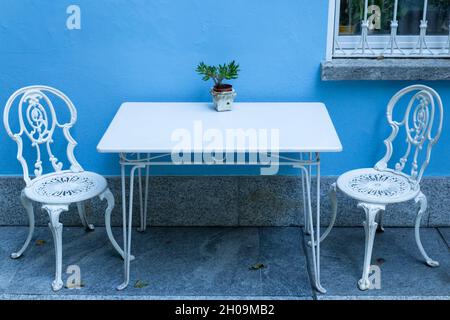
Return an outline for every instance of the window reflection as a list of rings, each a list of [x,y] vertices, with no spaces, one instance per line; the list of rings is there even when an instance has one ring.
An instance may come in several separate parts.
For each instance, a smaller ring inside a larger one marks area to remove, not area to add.
[[[429,0],[429,7],[427,11],[427,15],[428,25],[427,34],[432,35],[448,35],[449,31],[449,21],[450,15],[449,17],[450,7],[450,0]]]
[[[369,35],[384,35],[390,33],[390,25],[394,12],[395,0],[368,0]],[[364,12],[365,0],[340,0],[339,31],[339,35],[359,35],[361,32],[361,22],[364,18]],[[399,0],[397,17],[399,25],[398,28],[398,35],[418,35],[420,22],[423,14],[424,0]],[[427,18],[428,22],[427,35],[448,35],[449,31],[449,22],[450,0],[428,0]]]

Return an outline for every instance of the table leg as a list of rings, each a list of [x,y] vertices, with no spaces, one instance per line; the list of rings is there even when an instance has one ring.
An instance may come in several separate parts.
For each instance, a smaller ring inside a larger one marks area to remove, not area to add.
[[[144,216],[143,221],[144,219],[143,231],[145,231],[147,226],[147,221],[148,205],[149,179],[149,171],[150,167],[148,164],[146,167],[146,175],[145,186],[144,209]]]
[[[122,204],[123,222],[124,248],[125,255],[124,264],[124,282],[116,288],[119,290],[123,290],[128,286],[130,278],[131,245],[132,225],[133,204],[134,186],[134,180],[135,174],[137,169],[141,169],[145,166],[140,164],[132,166],[130,173],[130,185],[128,209],[128,218],[127,220],[126,195],[126,177],[125,166],[123,163],[121,168],[122,190],[122,198],[123,206]]]
[[[317,290],[322,293],[324,293],[327,291],[320,285],[320,245],[316,239],[320,239],[320,216],[318,218],[317,215],[320,215],[320,168],[318,166],[317,176],[318,180],[317,195],[316,222],[316,229],[314,229],[313,212],[312,208],[311,189],[311,181],[309,173],[309,168],[301,167],[302,172],[305,176],[306,188],[306,192],[308,216],[308,221],[309,227],[311,231],[310,235],[311,250],[313,263],[314,279],[314,284]]]
[[[139,232],[144,232],[146,228],[146,221],[144,215],[143,198],[142,191],[143,193],[142,178],[142,169],[140,168],[138,168],[138,179],[139,195],[140,215],[140,226],[138,229]],[[142,155],[138,154],[137,157],[138,160],[140,160]]]
[[[309,227],[309,225],[308,218],[309,220],[308,214],[306,198],[306,192],[305,175],[303,171],[304,170],[301,170],[302,190],[303,205],[304,221],[304,229],[306,234],[309,235],[310,235],[311,231]],[[304,155],[301,152],[300,155],[300,160],[303,160]]]
[[[337,197],[336,199],[337,187],[335,182],[331,186],[329,193],[329,197],[331,204],[332,216],[329,224],[326,230],[322,233],[321,237],[320,242],[323,242],[325,240],[332,230],[335,224],[337,215]],[[311,242],[308,242],[308,245],[311,246]]]
[[[127,276],[127,262],[126,264],[127,258],[127,230],[126,207],[126,178],[125,165],[121,163],[121,181],[122,203],[122,219],[123,235],[124,265],[124,279],[125,279],[124,283],[123,283],[117,287],[117,290],[121,290],[125,289],[128,284],[128,282],[126,282]]]
[[[322,287],[321,283],[320,274],[321,269],[320,262],[320,253],[321,231],[320,217],[321,207],[321,193],[320,195],[321,187],[321,175],[320,160],[320,156],[321,155],[317,154],[317,158],[316,177],[317,181],[316,184],[316,260],[317,258],[316,266],[317,270],[315,275],[316,287],[318,291],[322,293],[326,293],[326,290]]]

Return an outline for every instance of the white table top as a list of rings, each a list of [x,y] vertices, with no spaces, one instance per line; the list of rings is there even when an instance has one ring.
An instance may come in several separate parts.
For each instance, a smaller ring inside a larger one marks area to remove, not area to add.
[[[172,133],[178,129],[185,129],[194,137],[195,133],[194,124],[200,120],[204,132],[209,129],[220,130],[225,138],[227,130],[267,130],[269,137],[272,129],[279,129],[279,152],[342,152],[342,146],[325,105],[321,103],[235,103],[231,112],[216,112],[210,103],[126,103],[121,106],[97,147],[98,151],[104,153],[171,153],[177,142],[172,140]],[[190,152],[203,152],[209,144],[205,142],[193,143]],[[228,150],[226,145],[221,152],[257,152],[266,150],[255,150],[247,144],[242,150]]]

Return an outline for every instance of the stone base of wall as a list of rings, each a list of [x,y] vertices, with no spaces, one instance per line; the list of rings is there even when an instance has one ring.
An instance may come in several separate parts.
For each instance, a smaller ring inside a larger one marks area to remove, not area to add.
[[[289,176],[247,177],[178,177],[151,177],[150,182],[148,224],[152,226],[296,226],[303,225],[301,178]],[[423,218],[423,226],[450,226],[450,177],[436,178],[424,178],[422,189],[428,199],[428,209]],[[0,182],[0,225],[27,225],[27,216],[19,201],[20,190],[25,185],[20,177],[1,177]],[[409,227],[413,226],[418,206],[412,201],[407,203],[388,206],[384,220],[386,226],[400,226]],[[361,226],[364,217],[362,211],[356,208],[356,202],[339,194],[337,226]],[[104,225],[104,210],[107,204],[95,199],[86,203],[90,221],[96,225]],[[110,187],[115,196],[116,204],[112,219],[113,226],[121,226],[121,218],[120,178],[112,176],[109,180]],[[330,184],[335,181],[336,177],[324,177],[322,181],[322,221],[325,226],[330,218],[330,208],[327,194]],[[62,214],[61,221],[65,226],[77,226],[81,225],[76,209],[73,205],[70,211]],[[35,204],[36,224],[45,226],[48,222],[48,216]],[[135,198],[134,224],[139,222],[139,198],[136,193]]]

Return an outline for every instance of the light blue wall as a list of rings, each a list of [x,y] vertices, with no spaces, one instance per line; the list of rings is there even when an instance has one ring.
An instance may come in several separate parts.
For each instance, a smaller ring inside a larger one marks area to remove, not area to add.
[[[105,174],[118,174],[117,157],[97,154],[96,146],[120,104],[125,101],[209,101],[209,84],[202,82],[193,70],[200,59],[213,64],[235,59],[241,64],[242,71],[240,79],[234,82],[240,101],[323,101],[327,105],[343,144],[345,151],[340,154],[324,156],[324,174],[335,175],[353,167],[370,166],[384,153],[382,140],[388,132],[384,126],[385,106],[391,95],[410,82],[343,82],[329,83],[320,81],[320,63],[325,57],[328,0],[230,0],[224,1],[190,0],[0,0],[0,101],[3,105],[11,93],[20,87],[32,84],[47,84],[61,89],[75,102],[79,113],[79,121],[73,133],[81,145],[75,150],[79,160],[85,168]],[[440,143],[435,150],[428,175],[449,175],[450,137],[447,126]],[[21,170],[15,158],[16,146],[0,129],[0,174],[19,174]],[[82,10],[82,31],[68,31],[65,26],[67,16],[65,12],[69,4],[79,4]],[[450,89],[447,81],[430,84],[440,92],[446,105],[450,103]]]

